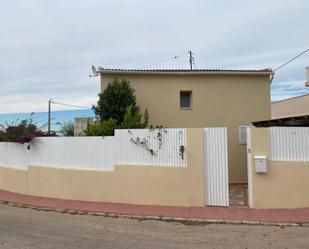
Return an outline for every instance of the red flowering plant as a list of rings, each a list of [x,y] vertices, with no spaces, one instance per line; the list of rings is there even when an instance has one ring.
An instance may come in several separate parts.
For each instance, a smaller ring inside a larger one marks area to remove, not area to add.
[[[49,132],[43,131],[40,129],[34,124],[33,125],[32,119],[27,119],[29,120],[22,120],[19,122],[14,123],[16,124],[10,124],[0,125],[0,142],[14,142],[23,144],[25,143],[29,143],[36,137],[43,137],[56,136],[56,132]],[[30,149],[30,143],[26,148]]]

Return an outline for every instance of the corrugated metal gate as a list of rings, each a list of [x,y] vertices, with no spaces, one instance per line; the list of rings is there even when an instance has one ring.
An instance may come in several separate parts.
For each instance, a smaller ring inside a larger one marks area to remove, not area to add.
[[[227,128],[203,128],[204,152],[204,170],[205,192],[205,204],[209,206],[229,206],[229,196],[228,173],[228,164],[227,141]]]

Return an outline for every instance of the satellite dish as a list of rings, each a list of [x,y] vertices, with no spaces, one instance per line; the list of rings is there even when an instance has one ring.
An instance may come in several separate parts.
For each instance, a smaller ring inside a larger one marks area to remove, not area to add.
[[[96,68],[93,64],[92,67],[92,71],[94,75],[97,75],[98,73]]]
[[[91,68],[92,68],[93,75],[89,75],[89,77],[95,77],[99,75],[99,74],[95,66],[93,64]]]

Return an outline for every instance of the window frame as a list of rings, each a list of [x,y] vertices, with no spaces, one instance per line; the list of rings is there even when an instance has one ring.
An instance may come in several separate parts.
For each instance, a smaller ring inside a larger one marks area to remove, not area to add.
[[[180,90],[179,93],[179,108],[182,110],[192,110],[193,108],[193,91],[191,90]],[[181,96],[182,98],[181,94],[184,93],[190,93],[190,106],[188,107],[182,107],[181,104]]]

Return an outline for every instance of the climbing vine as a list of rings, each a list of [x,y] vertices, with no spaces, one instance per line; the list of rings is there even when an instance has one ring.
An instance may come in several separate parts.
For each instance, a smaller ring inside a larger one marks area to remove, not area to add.
[[[180,156],[183,161],[184,159],[184,157],[185,147],[186,146],[182,145],[180,146],[179,147],[179,156]]]
[[[143,138],[139,137],[138,136],[134,138],[132,137],[130,139],[131,142],[140,147],[146,150],[153,156],[159,155],[158,154],[159,150],[161,150],[163,146],[163,143],[164,133],[167,133],[167,130],[162,127],[164,126],[155,126],[157,127],[150,126],[149,131],[150,132],[157,132],[154,136],[155,140],[157,140],[158,148],[156,149],[150,144],[149,139],[152,137],[149,135]],[[178,153],[181,159],[184,160],[185,145],[181,145],[180,147],[179,145],[179,151]],[[132,136],[134,136],[133,135],[132,131],[128,130],[128,133]],[[179,138],[181,138],[183,134],[182,135],[182,131],[180,131],[179,134]]]
[[[130,140],[131,142],[139,146],[140,146],[148,151],[150,151],[148,152],[152,155],[156,155],[156,151],[155,153],[154,149],[150,148],[148,140],[145,138],[142,139],[139,137],[134,138],[136,139],[132,138]]]

